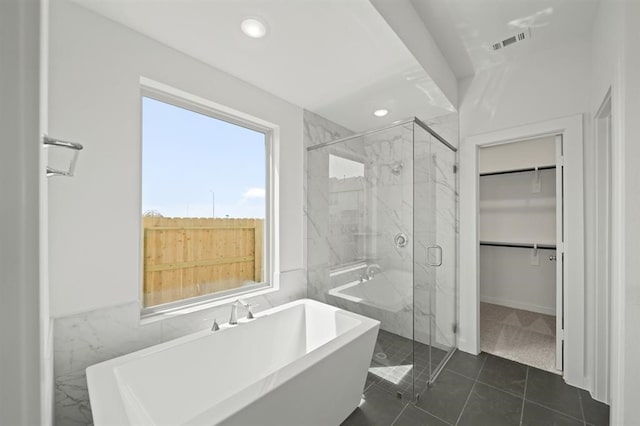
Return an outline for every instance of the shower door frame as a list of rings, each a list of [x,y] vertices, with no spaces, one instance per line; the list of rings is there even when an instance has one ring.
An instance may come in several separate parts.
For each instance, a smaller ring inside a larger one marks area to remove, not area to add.
[[[435,369],[431,372],[431,362],[429,367],[430,373],[427,385],[432,386],[442,371],[457,349],[458,345],[458,327],[459,317],[458,313],[459,299],[459,240],[457,231],[459,220],[459,181],[458,177],[459,153],[457,148],[452,145],[443,138],[422,121],[416,117],[412,121],[431,135],[435,140],[451,150],[454,156],[453,167],[453,172],[455,175],[455,210],[454,235],[456,235],[455,242],[455,251],[454,255],[456,264],[454,270],[453,282],[454,290],[454,324],[452,324],[454,337],[454,341],[451,347]],[[430,321],[430,346],[434,346],[432,339],[436,339],[433,332],[435,320],[433,314]],[[414,388],[414,396],[417,401],[421,395]],[[428,265],[435,268],[442,266],[442,262],[438,265]],[[434,291],[430,297],[434,297],[437,292]],[[415,151],[415,131],[413,143]],[[415,290],[415,270],[414,272],[414,292]],[[434,305],[433,300],[430,300],[430,306]],[[416,253],[414,249],[414,266]],[[414,210],[415,208],[415,195],[414,197]],[[435,281],[433,284],[435,289],[436,284]],[[415,180],[414,182],[414,192],[415,190]],[[414,313],[414,323],[415,321],[415,311]],[[437,243],[437,237],[435,242]]]

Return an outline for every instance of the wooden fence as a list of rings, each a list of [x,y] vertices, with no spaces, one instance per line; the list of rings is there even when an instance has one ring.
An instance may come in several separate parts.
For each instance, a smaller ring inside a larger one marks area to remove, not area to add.
[[[162,217],[143,217],[143,232],[144,282],[143,291],[145,307],[236,288],[251,283],[263,281],[263,219],[166,218]]]

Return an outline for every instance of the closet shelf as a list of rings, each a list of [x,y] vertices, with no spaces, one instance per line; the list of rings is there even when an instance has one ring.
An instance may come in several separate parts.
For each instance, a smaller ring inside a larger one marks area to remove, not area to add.
[[[480,176],[486,176],[497,175],[517,173],[524,172],[535,171],[536,169],[537,168],[531,167],[533,168],[514,169],[512,170],[498,171],[492,172],[480,173]],[[545,170],[555,169],[556,167],[555,165],[552,165],[548,166],[542,166],[538,167],[537,170]]]
[[[481,240],[480,243],[481,246],[509,247],[522,248],[526,248],[533,249],[537,247],[539,249],[556,249],[556,244],[542,243],[531,243],[513,242],[509,242],[487,241]]]

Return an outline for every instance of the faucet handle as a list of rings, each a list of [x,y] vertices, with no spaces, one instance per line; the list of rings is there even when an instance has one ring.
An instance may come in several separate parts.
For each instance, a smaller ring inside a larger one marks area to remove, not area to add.
[[[252,308],[256,306],[260,306],[257,304],[252,304],[246,301],[242,300],[239,299],[237,302],[244,306],[247,311],[247,315],[246,318],[249,319],[254,319],[254,314],[253,316]]]
[[[220,328],[216,320],[217,319],[214,319],[213,324],[211,330],[212,331],[218,331]]]

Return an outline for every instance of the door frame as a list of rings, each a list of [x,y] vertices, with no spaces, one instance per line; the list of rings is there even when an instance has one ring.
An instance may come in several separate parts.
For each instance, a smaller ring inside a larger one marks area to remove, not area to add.
[[[466,265],[460,271],[459,350],[475,354],[480,353],[479,282],[479,182],[478,151],[480,147],[501,143],[512,142],[544,136],[561,134],[563,139],[564,159],[564,231],[565,239],[564,280],[565,294],[563,306],[564,310],[564,367],[563,376],[566,382],[577,387],[585,387],[585,357],[584,350],[585,338],[584,305],[585,301],[584,216],[583,135],[583,115],[580,114],[466,137],[460,147],[460,195],[459,199],[460,223],[460,265]]]
[[[555,143],[556,174],[555,178],[556,192],[556,278],[556,361],[555,368],[559,371],[564,371],[564,289],[564,243],[565,241],[564,226],[564,143],[562,133],[555,136]]]
[[[593,269],[594,281],[593,308],[595,313],[592,317],[590,326],[596,332],[590,349],[593,353],[593,381],[592,386],[594,399],[607,403],[610,403],[610,386],[611,334],[611,326],[613,271],[612,257],[613,247],[613,171],[612,102],[610,88],[594,116],[594,144],[593,148],[595,180],[595,236]]]

